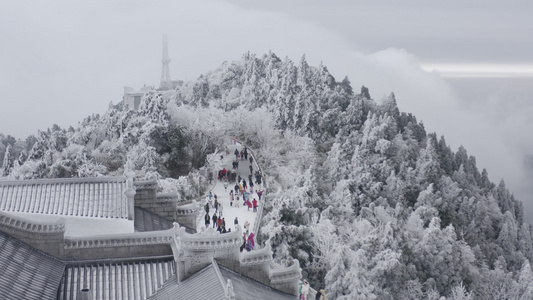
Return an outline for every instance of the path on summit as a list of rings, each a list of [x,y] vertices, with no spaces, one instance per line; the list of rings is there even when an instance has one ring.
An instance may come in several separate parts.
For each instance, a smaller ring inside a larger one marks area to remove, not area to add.
[[[235,230],[234,220],[238,217],[238,224],[245,233],[244,225],[247,220],[250,224],[250,234],[253,231],[255,223],[260,221],[258,218],[258,212],[253,212],[253,208],[243,205],[243,197],[238,193],[234,195],[234,199],[233,206],[230,206],[230,191],[234,189],[235,183],[228,182],[226,190],[224,186],[224,180],[218,180],[218,169],[213,176],[213,181],[214,185],[211,191],[213,195],[217,195],[217,202],[222,205],[222,216],[225,221],[227,229]],[[252,155],[250,149],[248,152],[248,160],[239,158],[239,165],[237,170],[233,169],[232,164],[235,159],[234,153],[236,148],[239,152],[245,148],[238,142],[234,143],[232,139],[231,143],[226,144],[226,151],[223,155],[223,168],[237,173],[237,177],[239,176],[248,182],[249,175],[251,174],[249,168],[250,164],[249,159],[251,155],[254,158],[252,164],[254,173],[259,169],[255,159]],[[197,231],[202,232],[206,230],[204,219],[205,215],[204,205],[209,201],[208,195],[201,200],[202,208],[202,216],[197,223]],[[257,192],[264,189],[263,185],[254,184],[254,193],[250,193],[249,199],[251,203],[254,198],[258,201],[258,206],[263,206],[264,193],[260,201]],[[209,212],[209,216],[212,217],[215,210],[210,205]],[[213,222],[212,218],[208,227],[213,228]],[[237,207],[237,196],[239,196],[239,204]],[[258,233],[253,232],[255,236]],[[255,183],[255,175],[253,179]],[[248,191],[250,190],[248,183]]]

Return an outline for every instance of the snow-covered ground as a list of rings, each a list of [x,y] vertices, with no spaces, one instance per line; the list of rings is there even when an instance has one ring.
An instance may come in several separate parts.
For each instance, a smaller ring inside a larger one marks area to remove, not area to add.
[[[217,180],[217,175],[214,178],[214,185],[210,191],[215,195],[217,195],[218,202],[222,204],[222,216],[225,220],[227,229],[232,228],[233,231],[235,218],[238,218],[238,223],[242,228],[247,220],[250,224],[250,232],[252,232],[256,222],[259,222],[258,217],[258,213],[254,212],[252,208],[248,209],[248,207],[243,204],[243,198],[239,194],[239,206],[236,206],[236,196],[232,207],[230,204],[230,191],[234,189],[235,183],[228,183],[227,189],[224,188],[224,182],[221,180]],[[235,159],[234,153],[236,148],[239,152],[243,149],[241,144],[231,142],[226,145],[228,153],[224,153],[223,166],[227,170],[236,171],[232,169],[232,163]],[[250,175],[249,164],[250,166],[249,160],[239,159],[239,166],[237,170],[237,177],[240,176],[248,182],[248,176]],[[263,189],[263,187],[256,184],[254,187],[254,193],[250,195],[250,203],[254,198],[258,200],[258,206],[261,206],[263,200],[260,201],[256,192]],[[205,224],[204,220],[205,214],[205,210],[203,210],[202,215],[197,224],[197,229],[199,232],[205,230]],[[253,173],[258,169],[254,157],[253,164]],[[209,216],[212,218],[214,210],[210,207]],[[204,205],[209,200],[207,196],[202,203]],[[213,228],[213,223],[211,219],[210,227]],[[252,152],[248,151],[249,155]],[[248,191],[250,190],[248,186]]]

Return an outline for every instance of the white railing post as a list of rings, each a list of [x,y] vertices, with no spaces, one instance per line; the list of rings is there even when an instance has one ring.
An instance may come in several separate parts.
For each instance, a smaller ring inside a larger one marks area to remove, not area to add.
[[[136,193],[136,189],[133,182],[134,176],[135,176],[135,172],[133,168],[133,162],[132,162],[130,157],[128,156],[124,169],[124,174],[126,178],[126,189],[125,194],[127,198],[128,208],[127,206],[128,212],[128,220],[134,220],[134,197]]]

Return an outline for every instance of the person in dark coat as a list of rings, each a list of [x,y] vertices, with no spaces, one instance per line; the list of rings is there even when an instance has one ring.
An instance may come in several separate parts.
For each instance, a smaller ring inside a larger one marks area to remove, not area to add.
[[[236,217],[234,221],[234,225],[237,225],[238,223],[238,217]]]
[[[238,159],[239,153],[239,152],[236,148],[234,153],[236,157],[236,159]]]
[[[206,228],[208,228],[210,223],[210,217],[208,213],[206,213],[205,218],[205,224]]]
[[[243,243],[240,248],[240,252],[243,252],[244,249],[246,244],[247,238],[246,233],[244,233],[243,236]]]
[[[213,224],[213,228],[215,228],[217,225],[217,221],[218,219],[215,213],[214,213],[212,217]]]

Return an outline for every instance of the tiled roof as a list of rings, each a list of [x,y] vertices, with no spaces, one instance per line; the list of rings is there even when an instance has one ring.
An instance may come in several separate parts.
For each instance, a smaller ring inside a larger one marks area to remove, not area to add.
[[[165,230],[173,228],[173,222],[166,219],[153,213],[135,205],[135,216],[134,223],[135,231],[142,231],[140,232],[149,231],[154,231]]]
[[[65,267],[64,263],[0,231],[0,299],[54,299]]]
[[[173,257],[152,258],[148,258],[128,261],[124,260],[69,263],[64,273],[63,280],[58,292],[57,299],[74,300],[79,299],[78,294],[81,289],[88,288],[91,292],[94,300],[101,299],[123,299],[125,300],[146,299],[163,286],[163,284],[175,275],[175,267]]]
[[[179,284],[174,280],[169,282],[153,296],[148,299],[154,300],[183,300],[198,299],[223,300],[227,299],[225,296],[225,290],[220,281],[215,268],[214,264],[210,264],[210,265],[199,271]]]
[[[0,181],[0,210],[8,212],[19,212],[76,216],[123,218],[128,218],[128,206],[127,199],[124,193],[126,188],[126,177],[106,177],[103,178],[46,179],[15,181]]]
[[[222,276],[225,280],[230,279],[232,283],[235,296],[235,300],[260,299],[292,300],[297,299],[295,295],[288,294],[274,289],[268,286],[254,280],[248,277],[242,275],[224,267],[220,267],[220,271]]]
[[[231,280],[236,300],[263,299],[289,300],[294,300],[296,296],[279,291],[252,279],[220,266],[219,267],[216,261],[178,284],[176,281],[172,280],[167,282],[156,294],[149,298],[151,300],[178,300],[201,299],[226,299],[226,284],[228,279]]]

